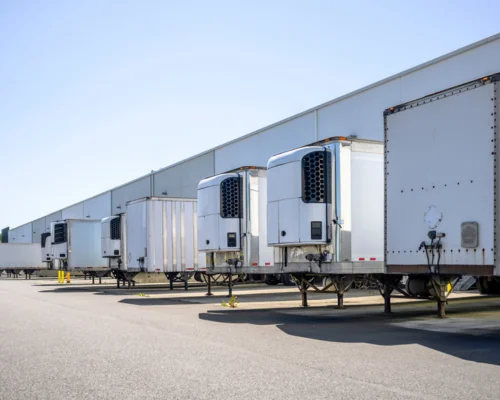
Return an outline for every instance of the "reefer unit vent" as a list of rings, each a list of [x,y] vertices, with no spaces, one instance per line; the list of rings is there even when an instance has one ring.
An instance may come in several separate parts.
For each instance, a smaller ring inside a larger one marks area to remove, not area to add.
[[[121,218],[118,217],[111,220],[110,225],[110,239],[113,240],[121,240]]]
[[[220,210],[222,218],[241,218],[242,214],[241,187],[241,177],[230,177],[223,180],[220,187],[221,195],[221,210]]]
[[[65,223],[58,223],[54,225],[54,244],[59,244],[68,242],[67,241],[67,224]]]
[[[306,203],[322,203],[329,202],[329,196],[330,188],[328,179],[331,175],[330,170],[331,170],[330,153],[325,151],[316,151],[305,155],[302,159],[302,201]]]

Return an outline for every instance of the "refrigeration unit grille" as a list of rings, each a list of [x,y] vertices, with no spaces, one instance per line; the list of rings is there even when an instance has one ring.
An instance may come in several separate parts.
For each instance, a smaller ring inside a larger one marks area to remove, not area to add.
[[[46,241],[49,236],[50,238],[50,233],[46,232],[47,233],[42,233],[41,236],[41,248],[45,248],[46,246]]]
[[[120,240],[121,238],[121,218],[118,217],[111,220],[110,225],[110,236],[111,240]]]
[[[59,223],[61,224],[56,224],[54,228],[54,244],[66,243],[67,241],[67,224],[65,223]]]
[[[220,212],[222,218],[241,218],[242,214],[241,189],[241,177],[231,177],[223,180],[220,187],[221,193],[221,208]]]
[[[329,193],[331,172],[330,153],[323,151],[316,151],[307,154],[302,159],[302,200],[306,203],[330,203]]]

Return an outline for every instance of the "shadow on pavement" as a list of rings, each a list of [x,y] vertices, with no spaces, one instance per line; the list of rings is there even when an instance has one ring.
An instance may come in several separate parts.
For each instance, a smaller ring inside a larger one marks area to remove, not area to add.
[[[500,320],[496,317],[497,323],[483,331],[476,329],[461,332],[455,329],[457,323],[474,321],[480,329],[482,323],[489,322],[486,318],[471,318],[473,313],[500,310],[500,301],[490,305],[466,309],[467,304],[448,309],[448,319],[442,320],[435,318],[435,310],[428,307],[407,310],[395,308],[395,313],[389,315],[376,312],[373,305],[370,312],[356,307],[358,312],[341,315],[344,311],[347,313],[353,310],[350,306],[347,310],[334,310],[324,307],[315,307],[309,310],[299,309],[249,310],[231,310],[209,311],[198,315],[200,319],[213,322],[233,324],[241,324],[274,325],[286,334],[309,339],[342,343],[364,343],[382,346],[392,346],[416,344],[469,361],[500,365]],[[297,310],[301,313],[313,311],[310,315],[297,314]],[[335,311],[329,315],[324,315],[328,310]],[[434,330],[423,329],[430,325]],[[410,323],[409,327],[398,325]],[[446,331],[447,327],[455,331]]]
[[[166,305],[177,304],[182,303],[187,304],[191,303],[198,304],[203,303],[207,304],[220,303],[228,299],[226,291],[221,293],[217,293],[212,296],[207,296],[203,293],[193,296],[183,296],[180,292],[178,297],[158,298],[148,298],[147,296],[141,297],[124,299],[119,301],[121,303],[141,306]],[[265,302],[296,301],[298,305],[300,301],[300,292],[295,292],[256,293],[237,293],[238,300],[246,303]],[[309,299],[314,300],[329,300],[336,299],[336,295],[332,295],[309,293]],[[145,294],[155,294],[150,292],[145,292]],[[176,293],[175,292],[162,292],[165,293]]]

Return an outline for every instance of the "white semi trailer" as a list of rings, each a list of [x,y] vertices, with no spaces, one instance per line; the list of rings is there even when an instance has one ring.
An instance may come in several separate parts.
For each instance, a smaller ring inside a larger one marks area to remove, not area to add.
[[[479,277],[478,284],[480,291],[500,293],[500,264],[497,245],[499,228],[497,211],[500,207],[497,180],[499,171],[498,148],[499,125],[497,119],[500,102],[498,95],[500,73],[478,79],[386,110],[384,114],[385,124],[385,206],[386,210],[385,229],[386,277],[387,284],[386,309],[390,311],[389,294],[402,275],[408,275],[407,292],[412,295],[437,298],[440,317],[445,315],[445,300],[460,277],[470,275]]]
[[[0,243],[0,274],[5,271],[17,278],[20,272],[24,272],[26,279],[31,279],[31,274],[37,271],[47,269],[47,266],[40,260],[41,247],[39,243]]]
[[[198,186],[198,248],[206,256],[207,273],[208,279],[219,274],[230,277],[230,290],[233,275],[260,279],[264,278],[268,284],[278,284],[282,276],[274,274],[274,258],[273,249],[267,245],[267,172],[265,168],[249,167],[242,167],[237,170],[207,178],[201,181]],[[283,277],[288,277],[289,283],[289,276],[283,273]]]
[[[109,272],[108,262],[101,256],[101,220],[68,219],[67,220],[52,222],[50,229],[50,235],[52,254],[52,259],[56,268],[61,270],[82,272],[92,277],[93,282],[96,276],[99,280]]]
[[[197,202],[193,199],[148,197],[126,203],[126,250],[124,263],[128,274],[136,274],[140,272],[163,273],[169,278],[171,290],[175,281],[182,280],[187,290],[189,278],[197,272],[204,273],[206,268],[205,258],[198,255]]]
[[[307,290],[312,288],[318,291],[335,291],[338,296],[339,307],[343,307],[343,295],[357,277],[384,273],[384,245],[383,236],[384,222],[383,143],[342,137],[336,137],[305,147],[278,154],[268,161],[267,203],[267,243],[274,248],[274,268],[276,272],[292,274],[298,284],[302,294],[302,304],[307,307]],[[318,277],[323,284],[318,284]]]

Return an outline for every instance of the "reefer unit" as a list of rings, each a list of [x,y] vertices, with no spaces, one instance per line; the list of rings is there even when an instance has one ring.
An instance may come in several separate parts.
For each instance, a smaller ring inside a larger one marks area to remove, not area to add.
[[[0,271],[25,271],[42,270],[47,268],[40,259],[40,243],[27,244],[23,243],[2,243],[0,246]]]
[[[53,260],[58,260],[58,265],[59,269],[101,273],[108,270],[108,261],[101,256],[101,220],[93,220],[69,219],[51,223],[51,236],[52,254]]]
[[[354,138],[334,138],[318,144],[297,149],[276,155],[268,161],[268,194],[267,227],[268,243],[275,248],[275,263],[282,271],[345,274],[383,273],[383,189],[383,144],[379,142],[358,140]]]
[[[41,234],[41,241],[40,245],[41,249],[41,261],[46,263],[51,264],[53,258],[52,251],[51,237],[50,232],[45,232]]]
[[[103,218],[101,221],[101,246],[102,256],[108,260],[109,266],[112,269],[119,269],[126,270],[125,256],[126,252],[126,214],[124,213],[119,215]]]
[[[206,254],[206,264],[212,268],[245,267],[265,267],[269,268],[273,266],[273,249],[267,246],[266,220],[267,216],[266,202],[267,194],[267,171],[262,168],[245,167],[234,172],[217,175],[203,180],[198,184],[198,248]]]
[[[127,203],[126,213],[127,217],[126,231],[127,247],[126,263],[128,272],[155,272],[168,274],[179,273],[191,273],[205,269],[204,257],[199,258],[197,243],[197,221],[196,200],[170,198],[148,197]]]
[[[500,205],[499,200],[497,178],[499,170],[498,155],[498,89],[500,74],[489,76],[385,110],[386,167],[385,176],[385,204],[386,208],[385,235],[386,267],[388,273],[465,275],[500,275],[497,241],[499,228],[497,211]]]

